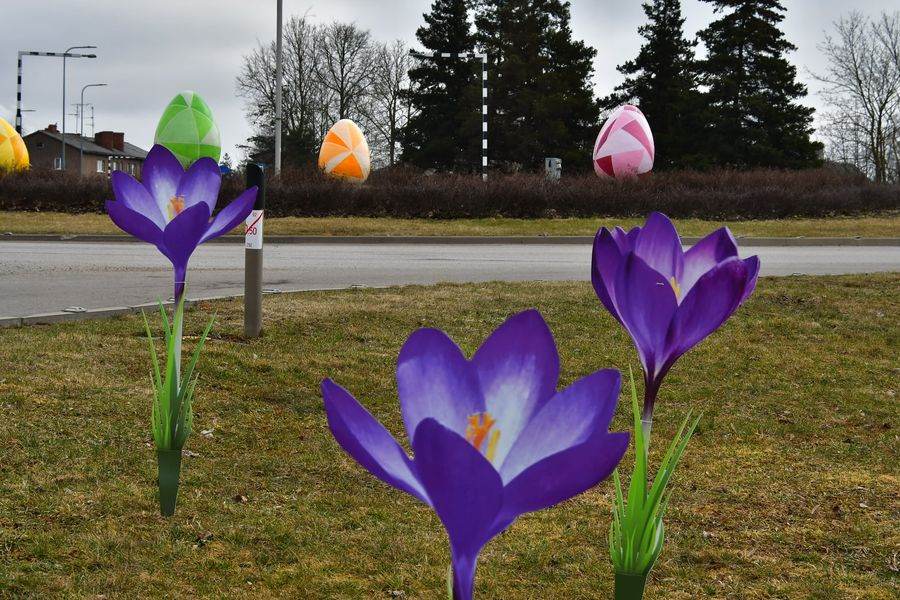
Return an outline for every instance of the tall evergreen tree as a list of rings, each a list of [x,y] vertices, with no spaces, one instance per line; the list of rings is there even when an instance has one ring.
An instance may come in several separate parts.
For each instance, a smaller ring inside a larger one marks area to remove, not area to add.
[[[416,36],[427,51],[452,53],[452,57],[421,60],[409,73],[410,81],[409,100],[413,113],[402,132],[403,160],[424,167],[446,168],[473,170],[480,168],[481,158],[481,93],[480,66],[477,61],[456,58],[458,53],[474,51],[474,41],[468,18],[467,0],[434,0],[430,13],[424,15],[426,25],[417,29]]]
[[[714,159],[719,164],[740,167],[778,167],[799,168],[817,165],[822,144],[811,141],[813,109],[797,103],[807,92],[805,86],[796,81],[796,68],[787,61],[785,54],[797,48],[783,37],[778,25],[784,18],[784,8],[779,0],[703,0],[711,3],[722,16],[698,34],[707,47],[708,56],[702,63],[704,82],[708,87],[706,98],[716,117],[711,126],[709,140]]]
[[[477,6],[476,21],[478,45],[490,55],[489,93],[490,125],[488,130],[492,160],[516,164],[527,169],[538,169],[546,156],[562,157],[565,170],[589,169],[591,148],[600,110],[593,96],[591,80],[595,50],[572,38],[570,4],[560,0],[480,0]]]
[[[656,148],[655,166],[659,169],[697,166],[698,149],[702,141],[699,134],[705,116],[702,112],[697,87],[697,75],[693,49],[696,43],[684,39],[681,0],[654,0],[641,4],[648,21],[637,30],[646,41],[635,59],[620,65],[616,69],[627,78],[612,94],[601,101],[604,108],[611,109],[626,103],[637,104],[650,124]]]

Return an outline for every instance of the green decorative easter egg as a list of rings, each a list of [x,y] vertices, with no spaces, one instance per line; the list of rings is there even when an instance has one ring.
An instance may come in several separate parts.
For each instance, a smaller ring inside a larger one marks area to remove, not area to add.
[[[218,163],[221,151],[219,129],[208,106],[199,95],[192,91],[185,91],[176,95],[167,106],[159,122],[155,135],[154,143],[163,145],[171,151],[186,168],[201,157],[210,157]]]

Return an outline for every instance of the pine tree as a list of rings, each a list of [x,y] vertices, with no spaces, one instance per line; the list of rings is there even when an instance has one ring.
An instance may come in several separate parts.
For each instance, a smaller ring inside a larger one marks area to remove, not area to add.
[[[604,108],[611,109],[626,103],[636,104],[645,115],[653,133],[656,152],[655,165],[656,169],[698,167],[698,149],[701,143],[701,129],[705,115],[701,112],[693,47],[697,44],[684,38],[683,25],[685,20],[682,16],[680,0],[652,0],[641,5],[649,21],[637,30],[646,41],[635,59],[618,66],[617,70],[627,77],[625,81],[615,88],[615,92],[601,101]]]
[[[715,11],[724,14],[698,34],[707,47],[708,57],[702,63],[704,82],[708,87],[707,101],[716,116],[710,127],[709,144],[717,164],[739,167],[776,167],[801,168],[819,164],[820,143],[811,141],[813,109],[797,102],[807,94],[806,87],[796,81],[796,68],[787,61],[784,54],[796,50],[778,28],[785,10],[779,0],[703,0],[715,4]]]
[[[471,33],[466,0],[435,0],[429,14],[424,15],[426,25],[417,29],[416,36],[426,51],[452,53],[451,57],[420,60],[417,66],[409,71],[410,83],[409,100],[413,113],[402,132],[403,153],[402,159],[418,166],[462,170],[478,170],[481,163],[481,92],[480,67],[475,60],[459,59],[456,54],[473,51],[474,39]]]
[[[590,151],[597,126],[599,108],[593,96],[591,81],[595,50],[572,38],[569,3],[558,0],[480,0],[476,15],[477,38],[480,47],[489,54],[490,155],[492,160],[532,169],[538,169],[546,156],[561,157],[566,171],[590,169]]]

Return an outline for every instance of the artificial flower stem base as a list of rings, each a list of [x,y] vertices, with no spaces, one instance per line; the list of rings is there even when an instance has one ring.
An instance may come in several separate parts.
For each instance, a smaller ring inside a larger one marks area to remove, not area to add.
[[[642,575],[625,573],[615,573],[615,589],[614,600],[640,600],[642,599],[647,577],[647,573]]]
[[[182,449],[161,450],[157,449],[158,463],[158,481],[160,496],[160,511],[162,516],[173,516],[175,511],[180,475],[182,455]]]
[[[645,446],[649,453],[650,437],[652,425],[652,417],[649,419],[641,419],[641,425]]]

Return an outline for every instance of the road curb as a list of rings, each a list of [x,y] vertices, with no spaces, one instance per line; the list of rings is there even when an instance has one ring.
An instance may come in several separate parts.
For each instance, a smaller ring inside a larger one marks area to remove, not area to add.
[[[365,236],[345,236],[267,235],[266,244],[458,244],[462,245],[505,244],[591,244],[594,236]],[[900,237],[875,238],[871,237],[737,237],[739,245],[749,247],[774,246],[794,247],[799,246],[900,246]],[[39,234],[2,234],[0,241],[27,242],[112,243],[140,242],[136,238],[126,235],[61,235]],[[207,243],[244,244],[244,236],[228,235],[211,240]],[[696,237],[682,237],[684,245],[693,245],[702,238]]]
[[[130,306],[104,307],[98,308],[40,313],[19,317],[0,317],[0,329],[33,325],[48,325],[66,322],[109,318],[112,317],[137,313],[143,311],[154,314],[159,309],[159,302],[152,302]],[[189,306],[202,300],[221,299],[218,297],[206,298],[190,299],[185,301],[185,306]],[[166,307],[171,307],[173,303],[169,301],[161,303]],[[220,298],[233,298],[233,296],[224,296]]]
[[[113,307],[107,307],[74,311],[61,311],[35,314],[22,317],[0,317],[0,329],[21,327],[35,325],[51,325],[59,323],[108,318],[143,312],[154,314],[159,310],[160,302],[151,302],[131,306]],[[218,296],[203,296],[184,300],[184,307],[188,308],[203,302],[227,300],[234,300],[243,298],[243,294],[234,294]],[[342,290],[351,288],[325,287],[314,289],[291,289],[265,293],[290,293],[332,291]],[[173,301],[163,301],[162,305],[167,308],[172,308]],[[380,286],[366,286],[366,289],[376,289]]]

